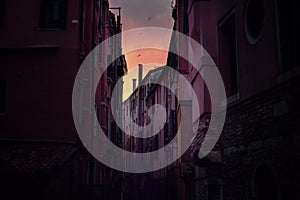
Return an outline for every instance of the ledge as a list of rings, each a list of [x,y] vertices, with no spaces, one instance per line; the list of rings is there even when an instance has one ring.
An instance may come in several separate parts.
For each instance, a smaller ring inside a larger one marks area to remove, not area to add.
[[[277,78],[277,84],[281,84],[299,75],[300,75],[300,68],[297,66],[293,68],[288,71],[285,72],[278,75]]]
[[[55,50],[59,49],[59,46],[55,45],[38,45],[36,46],[30,46],[14,47],[0,47],[0,52],[18,51],[22,51],[35,50],[39,50],[37,51],[44,50]]]
[[[34,29],[37,31],[63,31],[66,29],[52,28],[38,28],[40,27]]]

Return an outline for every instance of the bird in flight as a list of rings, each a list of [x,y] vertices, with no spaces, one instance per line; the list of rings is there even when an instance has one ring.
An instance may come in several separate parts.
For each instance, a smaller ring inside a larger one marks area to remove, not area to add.
[[[137,57],[137,58],[141,57],[141,55],[140,53]]]
[[[149,17],[148,20],[149,21],[153,18],[151,17]]]

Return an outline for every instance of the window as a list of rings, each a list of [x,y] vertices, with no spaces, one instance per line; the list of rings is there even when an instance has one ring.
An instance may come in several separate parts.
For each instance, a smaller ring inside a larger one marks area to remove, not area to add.
[[[108,108],[106,109],[107,113],[106,111],[106,116],[107,122],[106,120],[107,126],[107,136],[110,140],[111,138],[111,131],[110,133],[111,129],[111,125],[110,121],[111,123],[110,116],[110,112]]]
[[[86,18],[85,9],[85,2],[86,1],[82,0],[80,2],[81,9],[80,24],[80,37],[83,42],[85,39],[85,16]]]
[[[278,184],[275,176],[270,167],[264,165],[260,165],[255,171],[253,178],[253,190],[255,198],[255,199],[260,200],[277,200],[279,199],[278,188]]]
[[[89,174],[88,165],[87,161],[83,158],[81,157],[79,160],[80,164],[79,162],[78,169],[79,167],[78,171],[79,171],[81,175],[80,176],[80,183],[83,184],[87,184],[88,182],[88,178]]]
[[[214,185],[208,185],[207,192],[207,200],[221,200],[221,186],[216,184]]]
[[[172,131],[172,137],[175,137],[177,133],[178,129],[177,131],[177,115],[176,110],[172,110],[171,113],[171,117],[172,129],[171,127]]]
[[[46,29],[65,29],[66,27],[66,16],[67,4],[66,0],[41,0],[40,19],[40,23],[39,28]]]
[[[169,134],[169,125],[167,121],[164,125],[164,145],[166,146],[169,142],[170,141]]]
[[[256,44],[259,39],[263,29],[264,19],[264,0],[248,0],[245,15],[245,31],[247,39],[250,44]]]
[[[2,115],[6,114],[7,98],[7,81],[5,80],[0,80],[0,115]]]
[[[159,138],[157,133],[155,136],[155,147],[156,149],[154,150],[158,150],[159,148]],[[161,130],[161,129],[160,128],[160,130]],[[152,132],[153,132],[153,131],[152,130]]]
[[[300,24],[300,19],[299,21],[300,13],[298,10],[299,6],[299,1],[295,1],[277,0],[277,12],[278,30],[279,46],[280,64],[280,68],[281,72],[285,72],[291,69],[300,64],[299,55],[300,55],[300,51],[299,47],[300,43],[300,37],[299,39],[300,32],[299,28]]]
[[[235,13],[233,9],[232,11],[223,18],[219,23],[219,59],[220,71],[224,81],[226,90],[226,93],[228,97],[233,97],[231,96],[237,95],[238,89],[238,81],[237,76],[238,74],[237,55],[236,32]]]
[[[5,5],[5,0],[1,0],[0,3],[0,30],[2,30],[3,29],[4,21]]]
[[[184,20],[183,33],[187,35],[188,35],[189,31],[189,27],[188,12],[188,0],[184,0]]]
[[[101,112],[100,107],[99,108],[96,104],[95,106],[97,119],[100,124],[101,119],[100,112]]]
[[[90,168],[90,180],[91,182],[89,183],[94,184],[96,183],[96,174],[97,176],[96,169],[96,163],[97,162],[93,161],[89,164],[91,165]]]
[[[223,187],[222,180],[218,180],[217,182],[207,183],[205,185],[204,189],[206,190],[205,193],[205,198],[201,198],[207,200],[223,200]]]

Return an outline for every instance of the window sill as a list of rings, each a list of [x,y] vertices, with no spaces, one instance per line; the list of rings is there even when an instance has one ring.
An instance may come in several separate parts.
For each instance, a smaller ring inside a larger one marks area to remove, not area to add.
[[[238,100],[239,100],[240,96],[239,98],[239,93],[237,93],[231,96],[226,99],[227,103],[227,107],[228,106],[230,105]]]
[[[38,28],[40,27],[34,29],[37,31],[63,31],[66,29],[54,28]]]
[[[15,47],[5,47],[1,48],[0,46],[0,52],[6,52],[13,51],[11,52],[18,51],[22,51],[20,52],[27,51],[33,51],[50,50],[56,50],[60,47],[56,45],[38,45],[36,46],[31,46]]]
[[[285,82],[299,75],[300,75],[300,68],[298,67],[294,67],[296,68],[291,69],[288,71],[282,73],[278,75],[277,80],[277,84],[280,84]]]

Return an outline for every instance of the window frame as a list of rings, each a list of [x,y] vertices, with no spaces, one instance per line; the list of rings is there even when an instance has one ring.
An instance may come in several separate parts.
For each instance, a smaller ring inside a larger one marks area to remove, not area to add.
[[[291,47],[292,44],[291,39],[287,36],[291,36],[288,34],[294,31],[288,30],[287,31],[285,25],[287,21],[293,25],[293,27],[294,27],[298,26],[294,24],[295,21],[291,21],[292,15],[294,14],[291,10],[291,12],[287,14],[288,6],[289,5],[282,5],[283,2],[280,0],[275,0],[274,3],[276,26],[277,46],[278,46],[277,50],[278,56],[278,74],[280,79],[287,79],[282,76],[282,75],[286,73],[288,77],[294,76],[289,74],[299,74],[299,71],[297,69],[300,65],[296,61],[297,53],[298,53],[299,56],[299,52],[293,52],[296,55],[291,56],[291,51],[293,51],[293,47]],[[288,38],[288,41],[285,41],[286,38]],[[295,35],[292,36],[295,37]]]
[[[237,41],[238,43],[237,32],[236,12],[236,8],[234,7],[233,7],[219,20],[217,25],[218,27],[218,64],[220,65],[221,50],[220,49],[221,44],[220,37],[221,37],[220,30],[223,25],[232,17],[234,18],[234,27],[235,49],[235,63],[236,77],[235,83],[236,91],[231,94],[230,93],[227,97],[227,104],[229,104],[233,102],[238,100],[240,98],[239,93],[239,72],[238,53],[238,46]],[[232,90],[233,86],[232,87],[233,83],[231,82],[230,86],[230,90]],[[232,78],[232,72],[230,72],[230,76],[231,80]],[[230,71],[231,71],[232,66],[230,66]]]

